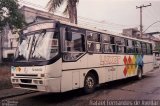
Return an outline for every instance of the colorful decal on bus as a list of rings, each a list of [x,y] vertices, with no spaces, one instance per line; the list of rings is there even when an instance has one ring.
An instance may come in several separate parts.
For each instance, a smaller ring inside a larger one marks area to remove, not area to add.
[[[132,56],[127,56],[129,57],[125,56],[124,57],[123,61],[125,65],[124,70],[123,72],[125,76],[135,74],[136,70],[137,69],[139,65],[143,66],[143,55],[136,55]]]

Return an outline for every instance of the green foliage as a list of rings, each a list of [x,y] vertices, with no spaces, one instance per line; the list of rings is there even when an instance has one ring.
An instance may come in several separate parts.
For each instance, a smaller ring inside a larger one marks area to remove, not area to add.
[[[62,5],[65,0],[50,0],[47,5],[48,5],[49,9],[49,11],[54,11],[59,7]]]
[[[70,22],[72,23],[76,23],[77,25],[77,5],[79,2],[79,0],[49,0],[48,4],[47,5],[48,8],[50,12],[53,11],[51,12],[55,12],[55,11],[57,8],[62,6],[64,2],[66,2],[66,6],[64,12],[62,12],[66,15],[69,15]]]
[[[18,2],[17,4],[17,0],[0,0],[0,31],[2,31],[5,26],[8,25],[9,25],[9,26],[11,29],[16,28],[22,28],[25,23],[24,17],[21,13],[18,7],[19,7]]]

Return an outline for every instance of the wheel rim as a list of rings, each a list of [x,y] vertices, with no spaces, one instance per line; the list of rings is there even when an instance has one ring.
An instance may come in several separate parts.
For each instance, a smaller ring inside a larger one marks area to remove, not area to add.
[[[87,76],[86,82],[86,86],[89,88],[93,88],[95,83],[94,84],[94,79],[93,78],[89,76],[88,78]]]

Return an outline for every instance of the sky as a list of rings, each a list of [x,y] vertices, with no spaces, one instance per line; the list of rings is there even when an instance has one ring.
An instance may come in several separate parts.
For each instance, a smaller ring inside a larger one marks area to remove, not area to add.
[[[147,30],[146,30],[148,26],[149,26],[155,22],[160,21],[160,0],[79,0],[78,6],[77,7],[79,24],[80,23],[84,25],[89,25],[89,24],[93,27],[98,27],[96,28],[103,29],[118,32],[122,32],[122,29],[125,28],[133,28],[138,27],[139,29],[140,19],[140,10],[135,8],[137,7],[135,6],[147,5],[151,2],[152,6],[144,8],[143,9],[143,32],[145,29],[147,33],[148,32],[160,31],[160,22],[157,23],[152,26]],[[48,0],[19,0],[24,4],[31,5],[29,6],[37,8],[42,9],[46,9],[46,7]],[[61,9],[60,7],[57,11],[58,13],[62,13],[63,9],[65,5],[63,5]]]

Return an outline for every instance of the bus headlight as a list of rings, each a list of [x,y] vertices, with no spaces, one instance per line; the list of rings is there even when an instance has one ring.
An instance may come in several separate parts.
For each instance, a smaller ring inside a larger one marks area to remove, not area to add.
[[[14,73],[11,73],[11,76],[14,76]]]
[[[19,84],[13,84],[13,87],[20,87]]]
[[[45,74],[41,74],[41,77],[45,77]]]
[[[33,83],[38,84],[38,80],[34,80]]]
[[[16,82],[15,83],[20,81],[17,80],[19,79],[12,79],[12,82]]]
[[[33,83],[36,84],[43,84],[43,81],[41,80],[33,80]]]
[[[12,66],[11,67],[11,72],[15,72],[16,71],[16,67]]]
[[[43,84],[43,81],[41,80],[40,79],[39,84]]]

